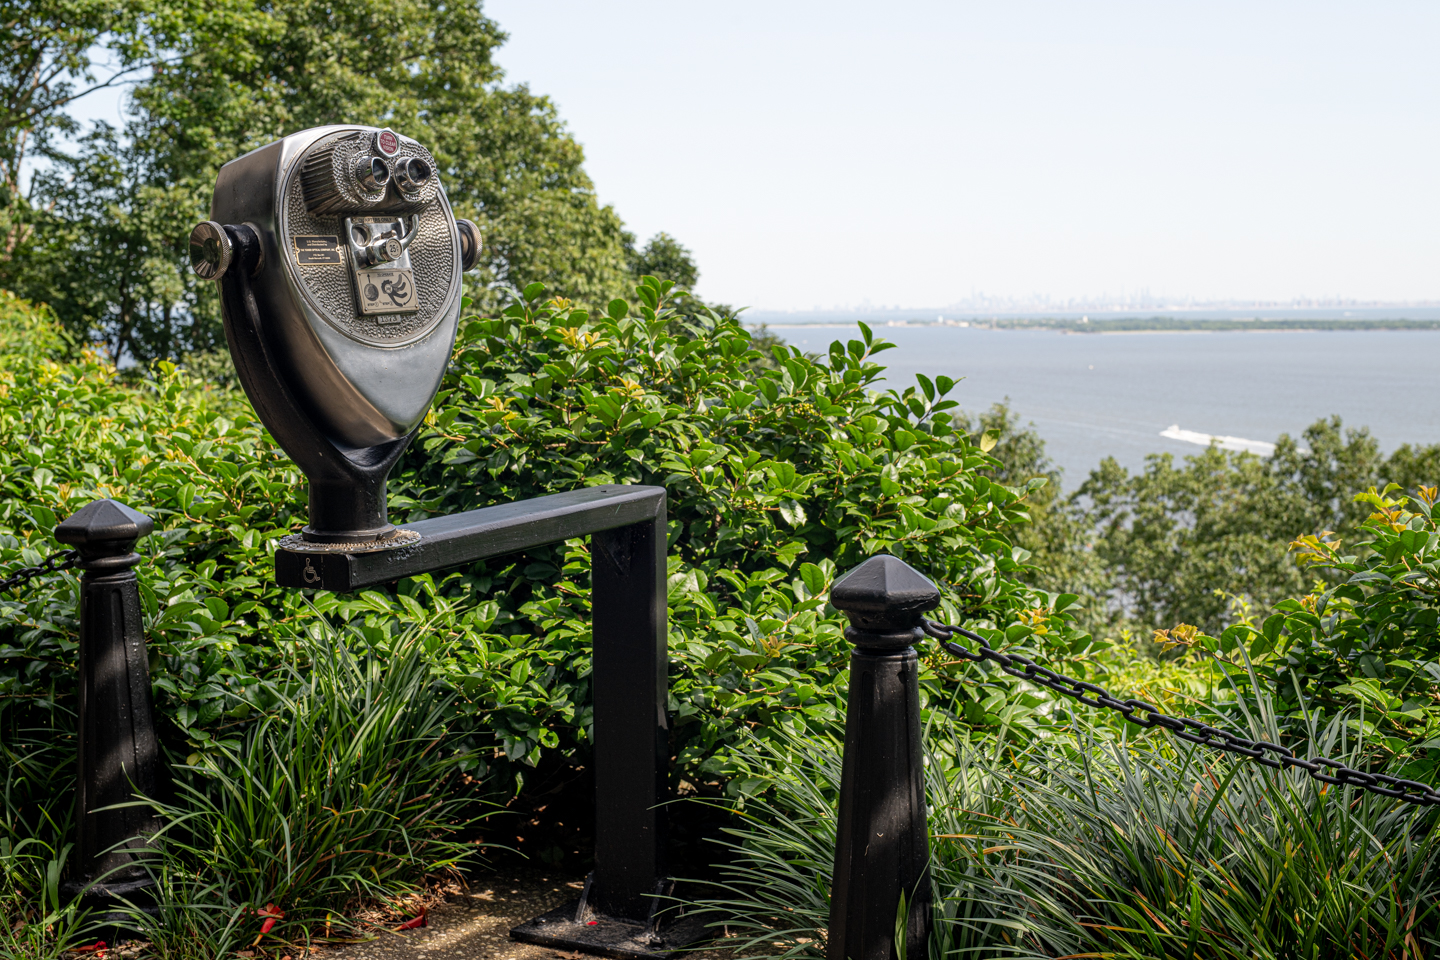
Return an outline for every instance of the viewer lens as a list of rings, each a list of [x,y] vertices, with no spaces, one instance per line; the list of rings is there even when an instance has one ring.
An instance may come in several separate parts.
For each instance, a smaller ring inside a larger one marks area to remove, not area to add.
[[[400,163],[396,174],[397,182],[402,190],[411,191],[417,190],[429,180],[432,174],[432,170],[427,162],[420,158],[411,158]]]
[[[377,157],[371,157],[360,161],[357,165],[356,175],[362,187],[367,191],[375,191],[383,188],[390,181],[390,170],[383,160]]]

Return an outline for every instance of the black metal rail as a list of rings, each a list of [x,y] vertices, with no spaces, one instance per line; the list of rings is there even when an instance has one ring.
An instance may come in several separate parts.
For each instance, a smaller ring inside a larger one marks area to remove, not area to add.
[[[276,582],[281,586],[317,588],[337,592],[348,592],[483,559],[522,552],[532,548],[649,521],[664,514],[664,489],[655,486],[604,485],[399,525],[400,535],[417,534],[415,542],[392,549],[367,552],[344,552],[343,545],[325,545],[323,553],[308,545],[281,546],[275,557]]]
[[[414,540],[394,549],[359,552],[289,540],[275,554],[276,581],[283,586],[352,591],[431,571],[585,536],[591,536],[593,642],[592,677],[596,822],[595,865],[582,898],[512,930],[514,938],[560,949],[634,958],[661,957],[706,934],[702,923],[655,924],[656,910],[671,885],[666,876],[664,803],[667,799],[669,721],[667,713],[666,498],[663,487],[604,485],[400,525],[399,536]]]

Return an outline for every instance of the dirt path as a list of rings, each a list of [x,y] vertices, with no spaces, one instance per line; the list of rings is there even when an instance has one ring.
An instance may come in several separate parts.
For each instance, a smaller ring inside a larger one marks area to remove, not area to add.
[[[472,879],[469,895],[452,895],[430,909],[427,927],[401,933],[386,931],[377,940],[313,953],[316,960],[582,960],[584,955],[510,941],[509,930],[578,896],[581,882],[539,872],[531,874],[510,873]],[[727,950],[709,950],[686,955],[695,960],[730,960],[732,953]]]

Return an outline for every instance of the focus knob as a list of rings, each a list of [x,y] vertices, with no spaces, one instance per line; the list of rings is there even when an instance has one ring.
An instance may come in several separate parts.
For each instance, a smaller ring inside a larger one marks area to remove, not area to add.
[[[481,235],[478,226],[467,219],[456,219],[459,236],[462,271],[469,271],[477,265],[481,248]]]
[[[189,252],[192,271],[202,279],[216,280],[222,277],[229,267],[233,257],[232,242],[221,224],[211,221],[205,221],[194,227],[189,237]]]

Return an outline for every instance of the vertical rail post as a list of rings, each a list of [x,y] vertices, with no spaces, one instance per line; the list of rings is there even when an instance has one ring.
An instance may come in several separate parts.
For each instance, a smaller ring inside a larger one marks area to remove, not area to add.
[[[81,554],[76,840],[71,881],[65,887],[70,896],[83,896],[89,907],[116,907],[118,898],[144,904],[152,882],[141,860],[148,836],[159,827],[154,813],[145,806],[103,809],[138,799],[137,795],[159,798],[169,783],[161,758],[154,726],[151,687],[137,578],[132,568],[141,559],[133,550],[136,541],[153,532],[152,519],[112,499],[94,501],[56,527],[56,540],[74,546]]]
[[[654,519],[592,535],[592,556],[594,773],[596,797],[595,870],[588,903],[600,914],[644,922],[653,908],[657,882],[664,878],[665,808],[668,769],[666,548],[667,544],[667,514],[663,500]]]
[[[832,585],[830,602],[851,620],[845,636],[853,644],[826,960],[899,960],[895,943],[898,910],[902,893],[908,908],[904,955],[911,960],[924,960],[932,921],[927,818],[919,709],[918,657],[912,644],[925,636],[919,625],[923,612],[939,605],[940,593],[928,579],[895,557],[879,556],[869,559]]]

